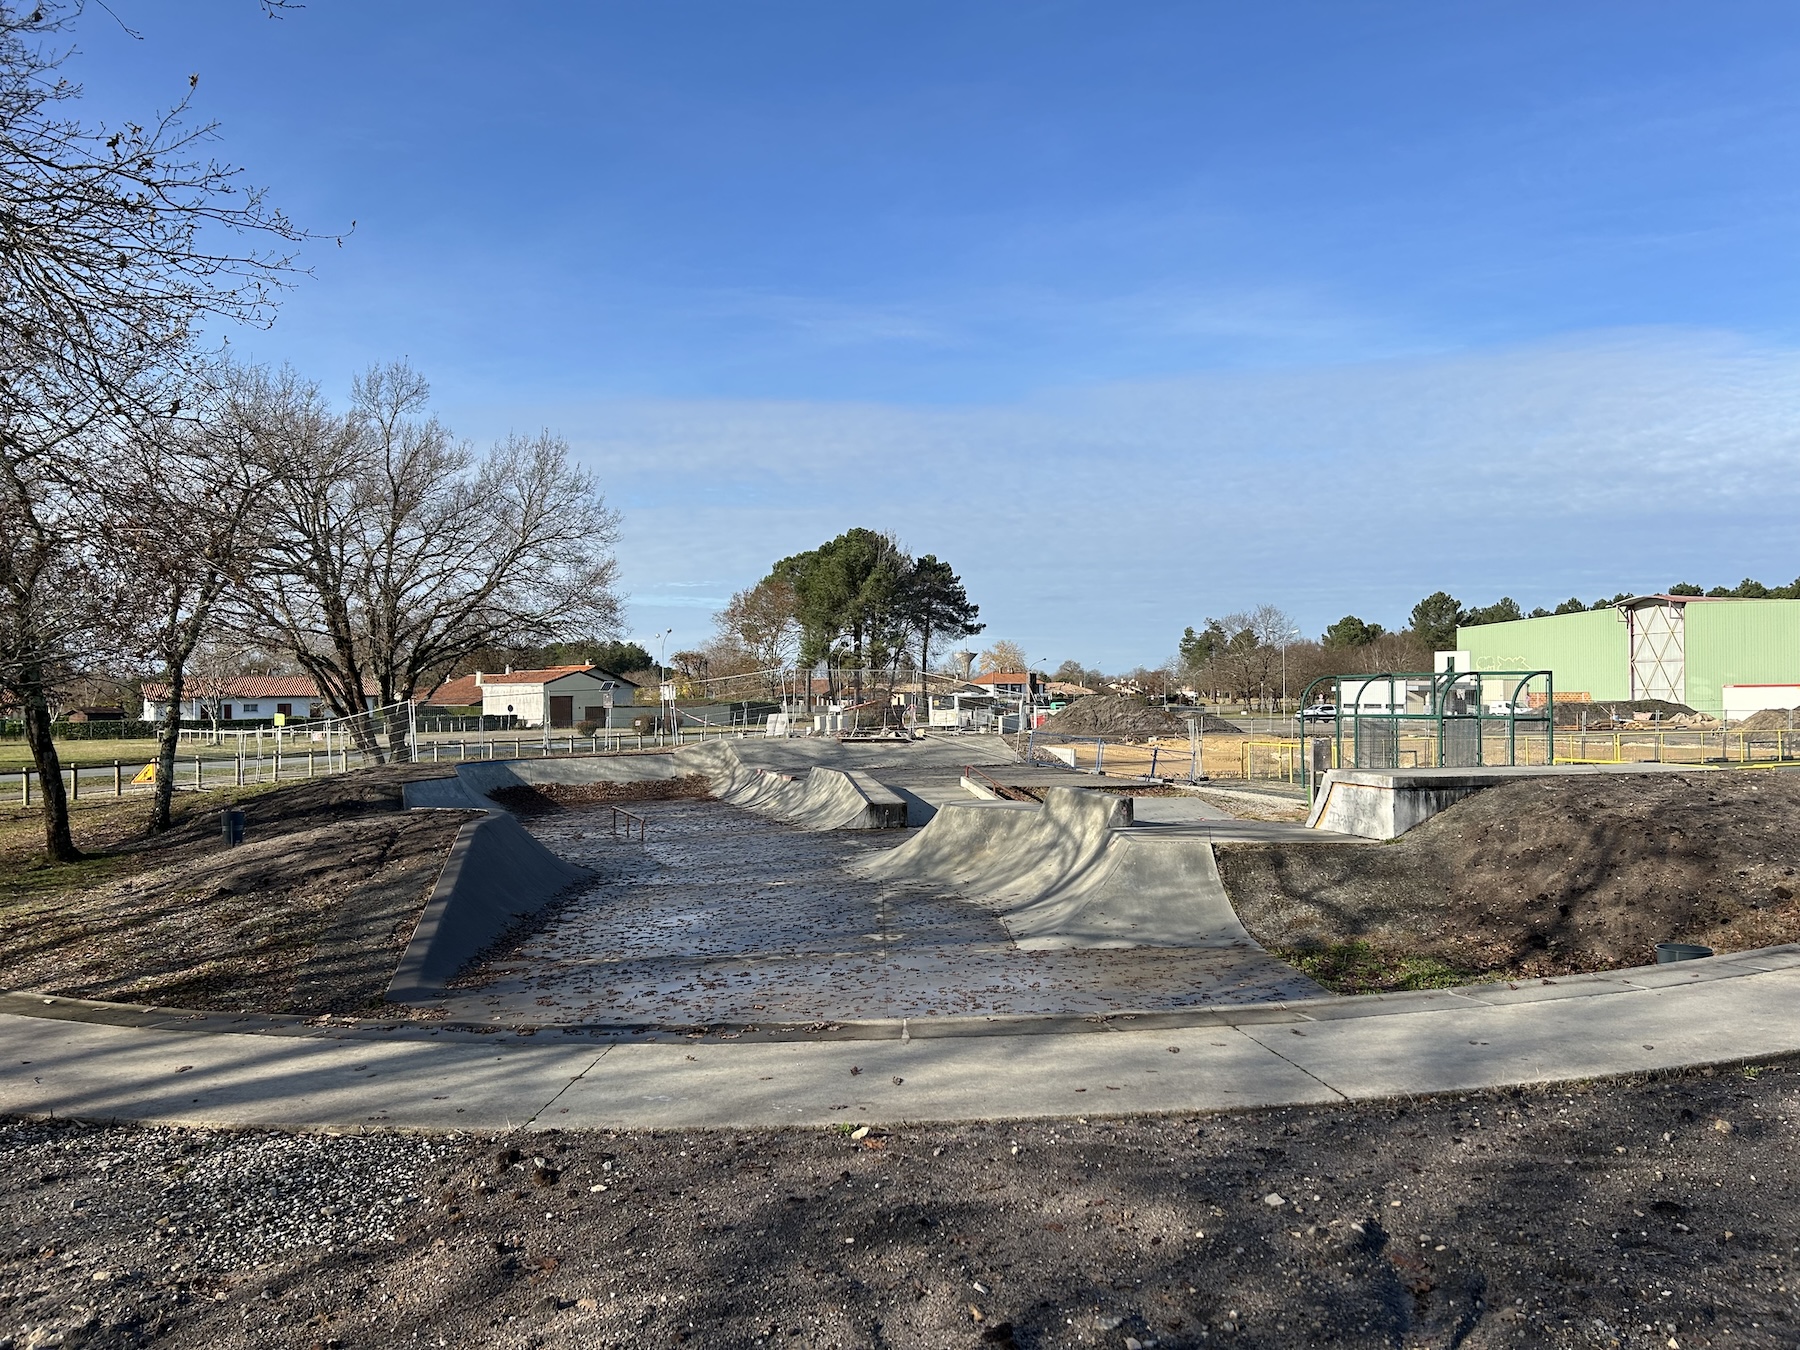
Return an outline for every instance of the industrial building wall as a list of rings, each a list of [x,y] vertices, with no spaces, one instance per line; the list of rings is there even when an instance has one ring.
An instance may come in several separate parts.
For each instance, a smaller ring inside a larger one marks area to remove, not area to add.
[[[1610,609],[1461,628],[1457,629],[1457,647],[1469,651],[1475,671],[1551,669],[1557,694],[1587,692],[1596,700],[1630,698],[1628,629],[1616,610]]]
[[[1686,604],[1686,703],[1697,710],[1716,713],[1722,708],[1723,686],[1730,684],[1774,684],[1800,682],[1800,600],[1719,600]]]

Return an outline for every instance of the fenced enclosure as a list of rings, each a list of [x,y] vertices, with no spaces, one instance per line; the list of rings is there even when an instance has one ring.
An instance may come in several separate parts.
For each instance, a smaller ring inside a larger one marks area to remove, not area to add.
[[[1456,671],[1453,666],[1442,671],[1326,676],[1312,682],[1303,693],[1299,725],[1301,783],[1314,791],[1324,773],[1333,767],[1367,769],[1450,768],[1551,764],[1555,760],[1554,689],[1551,671]]]

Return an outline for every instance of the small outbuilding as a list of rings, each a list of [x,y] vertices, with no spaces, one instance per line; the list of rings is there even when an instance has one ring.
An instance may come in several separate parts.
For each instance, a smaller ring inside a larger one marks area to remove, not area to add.
[[[430,705],[441,707],[479,707],[483,717],[508,718],[521,727],[571,728],[586,723],[609,726],[614,703],[632,704],[637,686],[627,679],[594,666],[578,665],[495,673],[478,671],[445,684],[429,698]]]

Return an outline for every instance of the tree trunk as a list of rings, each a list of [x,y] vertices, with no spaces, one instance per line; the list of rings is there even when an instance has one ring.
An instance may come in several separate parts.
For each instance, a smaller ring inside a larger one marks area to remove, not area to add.
[[[72,862],[83,856],[73,843],[70,828],[68,798],[63,784],[60,761],[53,738],[52,720],[40,673],[29,668],[20,683],[25,734],[40,780],[47,857],[54,862]]]
[[[182,702],[185,686],[185,666],[178,662],[171,662],[168,669],[170,701],[158,730],[158,745],[152,793],[152,805],[148,827],[151,833],[165,832],[170,828],[176,754],[178,749]]]

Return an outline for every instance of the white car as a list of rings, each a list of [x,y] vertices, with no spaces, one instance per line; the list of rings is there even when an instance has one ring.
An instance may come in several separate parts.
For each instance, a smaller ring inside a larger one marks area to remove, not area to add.
[[[1335,704],[1323,703],[1308,706],[1301,711],[1300,715],[1302,719],[1334,719],[1338,713]]]

